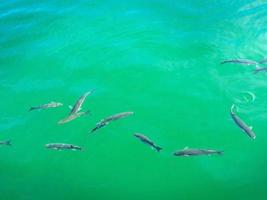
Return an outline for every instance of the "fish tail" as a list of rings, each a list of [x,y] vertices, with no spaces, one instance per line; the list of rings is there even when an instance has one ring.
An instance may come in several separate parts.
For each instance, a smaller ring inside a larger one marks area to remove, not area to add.
[[[7,140],[5,144],[9,146],[11,146],[11,140]]]
[[[235,104],[232,104],[230,111],[233,115],[234,113],[234,108],[236,107]]]
[[[76,146],[72,147],[76,150],[80,150],[81,152],[82,148],[77,146]]]
[[[266,59],[264,59],[260,61],[257,63],[262,64],[266,62]]]
[[[108,124],[106,123],[102,123],[104,124],[97,124],[95,128],[92,129],[90,133],[92,133],[98,129],[99,129],[105,126],[106,125]]]
[[[90,132],[91,133],[95,132],[98,128],[99,127],[97,127],[93,128]]]
[[[158,146],[155,146],[155,148],[159,153],[162,149],[162,148]]]
[[[37,108],[35,107],[30,107],[29,111],[35,110]]]
[[[64,120],[60,120],[56,123],[60,124],[64,124],[65,123]]]

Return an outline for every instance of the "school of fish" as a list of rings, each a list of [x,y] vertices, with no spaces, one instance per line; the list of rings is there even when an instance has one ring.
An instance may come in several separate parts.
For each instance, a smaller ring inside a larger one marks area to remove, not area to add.
[[[76,102],[73,106],[68,106],[71,110],[69,114],[65,117],[57,122],[62,125],[78,118],[82,116],[90,113],[90,110],[82,111],[82,106],[88,96],[92,94],[92,91],[88,91],[81,96]],[[224,151],[220,150],[216,150],[208,148],[205,149],[201,148],[193,148],[185,147],[184,149],[178,150],[173,153],[174,156],[189,156],[212,155],[222,155]],[[230,109],[230,115],[233,121],[237,126],[241,130],[251,139],[255,139],[256,135],[252,129],[252,126],[247,125],[234,111],[237,106],[233,103]],[[88,133],[93,133],[98,130],[106,126],[111,122],[130,116],[134,114],[131,110],[126,112],[122,112],[111,115],[105,118],[100,120]],[[262,64],[267,63],[267,59],[266,58],[260,61],[256,61],[245,59],[231,59],[222,61],[221,64],[227,64],[227,63],[247,65],[255,65],[254,74],[261,72],[267,71],[267,67],[259,66]],[[47,149],[58,150],[76,150],[81,151],[83,148],[79,146],[71,144],[59,143],[48,143],[44,145]],[[133,136],[143,143],[149,146],[153,149],[159,152],[164,148],[158,145],[148,137],[143,134],[139,133],[134,133]],[[40,110],[44,110],[50,108],[55,108],[63,106],[63,103],[51,101],[50,103],[30,107],[29,111]],[[11,146],[11,140],[6,140],[4,141],[0,141],[0,146]],[[253,102],[255,99],[255,95],[250,92],[243,92],[251,96]]]

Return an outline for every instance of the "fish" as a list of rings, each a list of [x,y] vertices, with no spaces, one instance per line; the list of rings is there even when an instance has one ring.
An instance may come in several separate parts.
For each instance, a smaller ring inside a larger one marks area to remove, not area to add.
[[[79,98],[73,107],[71,106],[70,105],[71,110],[70,115],[77,113],[81,110],[83,104],[87,96],[91,94],[93,92],[89,91],[87,92]]]
[[[111,122],[112,121],[114,121],[128,116],[134,114],[134,112],[124,112],[120,113],[113,115],[101,120],[101,121],[96,124],[96,127],[91,130],[91,133],[105,126]]]
[[[57,143],[48,143],[50,144],[46,144],[45,147],[49,149],[60,150],[68,150],[66,149],[71,150],[82,150],[82,148],[78,146],[73,145],[73,144]]]
[[[121,112],[123,113],[119,113],[106,118],[100,121],[100,123],[106,123],[120,119],[128,116],[134,114],[133,112]]]
[[[162,151],[162,148],[158,146],[152,141],[147,137],[141,134],[137,133],[135,133],[134,136],[139,139],[144,143],[150,146],[155,149],[156,149],[159,153],[161,149]]]
[[[230,110],[230,114],[232,118],[239,128],[247,134],[250,138],[254,139],[256,138],[256,134],[253,131],[251,126],[249,126],[235,114],[233,108],[234,110],[235,105],[233,104]]]
[[[62,103],[58,102],[53,102],[52,100],[52,102],[45,104],[37,106],[32,107],[28,110],[30,111],[35,110],[40,110],[49,108],[53,108],[58,107],[64,105]]]
[[[238,64],[251,65],[256,65],[259,63],[257,62],[252,60],[244,59],[232,59],[228,60],[225,60],[221,62],[221,64],[232,63]]]
[[[0,141],[0,145],[4,145],[11,146],[11,140],[8,140],[4,141]]]
[[[65,118],[60,120],[59,122],[58,120],[58,124],[64,124],[73,120],[83,115],[85,115],[91,112],[89,110],[85,112],[80,112],[72,114],[71,114]]]
[[[193,156],[206,155],[210,155],[214,154],[221,155],[223,154],[223,151],[219,150],[205,149],[196,149],[185,147],[184,149],[180,150],[177,151],[172,154],[175,156]]]
[[[256,73],[265,71],[266,72],[267,71],[267,67],[258,67],[254,70],[253,71],[255,75]]]

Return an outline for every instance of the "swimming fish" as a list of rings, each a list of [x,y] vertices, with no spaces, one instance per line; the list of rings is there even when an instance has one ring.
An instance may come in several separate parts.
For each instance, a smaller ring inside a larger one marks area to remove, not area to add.
[[[223,153],[223,151],[208,149],[192,149],[187,147],[183,149],[178,151],[174,152],[174,156],[193,156],[206,155],[210,155],[215,154],[222,155]]]
[[[109,125],[109,122],[117,120],[128,116],[134,114],[133,112],[121,112],[123,113],[119,113],[106,118],[101,120],[101,121],[96,124],[96,127],[91,130],[91,133],[107,125],[108,123]]]
[[[62,103],[58,102],[50,102],[50,103],[37,106],[33,107],[30,108],[29,111],[36,110],[45,109],[49,108],[53,108],[58,107],[64,105]]]
[[[81,110],[83,104],[87,96],[91,94],[92,92],[90,91],[88,92],[87,92],[79,98],[73,107],[69,106],[71,107],[71,110],[70,115],[77,113]]]
[[[133,135],[142,141],[142,142],[150,146],[155,149],[159,152],[161,149],[162,151],[162,148],[158,146],[152,141],[147,137],[141,134],[137,133],[136,133]]]
[[[11,140],[8,140],[4,141],[0,141],[0,145],[4,145],[11,146]]]
[[[221,64],[230,63],[242,64],[247,65],[255,65],[259,64],[255,61],[246,59],[232,59],[230,60],[225,60],[221,62]]]
[[[58,120],[58,124],[64,124],[73,120],[83,115],[85,115],[89,113],[90,111],[89,110],[85,112],[80,112],[71,114],[65,118],[59,121]]]
[[[59,150],[67,150],[65,149],[74,150],[82,150],[82,149],[81,147],[70,144],[58,143],[48,143],[50,144],[46,144],[45,147],[50,149]]]
[[[231,108],[230,113],[232,118],[239,128],[245,132],[250,138],[254,139],[256,138],[256,134],[252,131],[252,127],[249,126],[235,114],[233,110],[235,106],[234,103]]]

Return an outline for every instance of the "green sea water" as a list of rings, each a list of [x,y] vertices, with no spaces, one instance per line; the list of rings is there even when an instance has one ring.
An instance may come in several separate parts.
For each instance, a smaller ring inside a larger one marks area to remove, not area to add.
[[[111,0],[93,0],[89,1],[75,0],[36,1],[30,0],[2,0],[0,6],[0,141],[12,139],[12,146],[0,146],[0,200],[41,200],[50,199],[79,200],[88,199],[101,200],[112,199],[195,200],[204,199],[221,200],[225,199],[260,200],[267,199],[267,149],[266,99],[267,73],[252,74],[254,67],[235,64],[219,64],[223,59],[242,58],[260,60],[267,56],[267,0],[129,0],[125,1]],[[70,111],[67,105],[73,105],[81,95],[90,90],[95,91],[86,99],[82,110],[90,109],[91,113],[63,125],[56,124],[59,120],[67,116]],[[185,147],[218,149],[225,151],[223,156],[177,157],[173,156],[173,152]],[[239,108],[237,113],[247,124],[252,125],[257,137],[254,141],[243,133],[234,123],[229,113],[232,103],[236,103]],[[111,123],[93,134],[88,134],[98,121],[110,115],[125,111],[133,111],[134,115]],[[82,147],[84,151],[58,151],[46,149],[43,145],[57,142],[74,144]],[[133,136],[135,132],[145,134],[164,149],[159,154]],[[30,107],[47,103],[53,101],[63,102],[64,106],[40,111],[28,111]],[[253,92],[256,96],[255,101],[244,101],[244,91]]]

